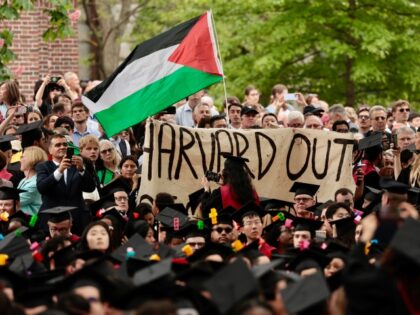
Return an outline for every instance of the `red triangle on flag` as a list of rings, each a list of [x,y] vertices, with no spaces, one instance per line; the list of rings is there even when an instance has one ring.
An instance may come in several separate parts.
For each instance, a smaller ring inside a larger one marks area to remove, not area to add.
[[[200,18],[170,57],[168,60],[174,63],[186,66],[208,73],[222,76],[223,75],[218,65],[214,39],[211,35],[209,27],[211,24],[209,13],[205,13]]]

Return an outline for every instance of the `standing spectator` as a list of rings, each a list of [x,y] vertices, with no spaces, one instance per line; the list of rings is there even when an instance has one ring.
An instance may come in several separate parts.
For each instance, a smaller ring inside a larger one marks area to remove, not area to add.
[[[365,135],[369,132],[371,127],[370,112],[368,107],[363,107],[359,109],[357,113],[358,115],[358,120],[359,132]]]
[[[97,162],[97,175],[99,179],[100,185],[103,186],[107,184],[119,175],[118,168],[119,163],[121,159],[112,143],[108,140],[101,140],[99,143],[99,150],[100,154],[99,158]]]
[[[89,111],[87,107],[81,102],[75,102],[72,106],[72,117],[75,124],[73,136],[73,142],[77,147],[79,144],[79,140],[84,136],[91,134],[96,135],[99,139],[100,135],[99,131],[94,129],[89,126],[87,122],[89,117]]]
[[[69,95],[72,100],[73,101],[81,96],[82,92],[82,88],[80,86],[80,81],[76,73],[72,72],[66,72],[64,75],[64,81],[60,80],[59,83],[61,85],[65,88],[65,92]]]
[[[35,98],[35,104],[41,111],[44,116],[49,114],[52,112],[52,108],[54,104],[53,100],[55,96],[60,94],[64,92],[64,88],[55,82],[52,82],[50,75],[46,75],[36,93]]]
[[[201,99],[201,104],[204,104],[209,106],[210,114],[212,116],[219,115],[219,113],[215,107],[214,105],[214,101],[212,97],[208,96],[203,96]]]
[[[245,92],[245,98],[243,103],[249,105],[259,106],[260,92],[254,86],[250,85],[246,87]]]
[[[68,145],[65,136],[56,134],[50,137],[49,146],[49,152],[53,160],[41,163],[36,166],[38,191],[42,194],[42,203],[40,211],[40,224],[41,228],[46,229],[46,224],[48,216],[42,215],[42,210],[59,206],[71,206],[76,207],[79,209],[73,213],[74,225],[75,233],[80,235],[87,222],[88,214],[82,194],[83,191],[88,192],[94,191],[95,187],[94,179],[90,175],[85,169],[82,157],[74,155],[70,159],[66,155]]]
[[[295,108],[291,105],[287,104],[285,100],[285,96],[288,92],[286,85],[278,84],[272,88],[271,96],[272,100],[272,103],[266,107],[266,111],[273,113],[277,115],[282,112],[284,112],[287,114]]]
[[[259,112],[258,111],[255,106],[243,106],[241,112],[241,129],[249,129],[255,127],[257,124],[257,116]]]
[[[20,198],[20,204],[21,210],[25,213],[29,215],[37,214],[42,203],[41,195],[38,191],[36,184],[37,184],[37,176],[36,167],[39,163],[44,162],[48,160],[47,154],[41,148],[33,146],[26,148],[22,155],[20,162],[20,167],[21,171],[26,175],[20,182],[17,189],[21,189],[25,192],[21,192],[19,196]]]
[[[392,106],[392,114],[394,118],[394,123],[396,123],[404,125],[408,127],[409,127],[408,119],[410,114],[410,105],[408,101],[404,100],[397,100]]]
[[[201,98],[204,94],[204,90],[202,90],[192,95],[188,98],[188,102],[183,105],[177,109],[176,114],[176,123],[179,125],[187,127],[192,127],[194,126],[193,113],[194,108],[200,103],[201,99]]]
[[[241,126],[241,115],[242,105],[238,102],[230,102],[232,103],[228,105],[228,113],[229,123],[229,127],[233,129],[239,129]]]

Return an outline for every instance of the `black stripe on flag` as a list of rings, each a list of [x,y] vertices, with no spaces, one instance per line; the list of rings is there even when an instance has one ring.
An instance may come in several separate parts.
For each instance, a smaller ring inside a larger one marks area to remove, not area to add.
[[[151,54],[152,53],[181,43],[182,41],[197,22],[200,17],[199,16],[182,23],[161,34],[146,41],[138,45],[118,68],[104,81],[86,94],[84,95],[94,102],[97,102],[104,92],[122,70],[132,62],[136,60]]]

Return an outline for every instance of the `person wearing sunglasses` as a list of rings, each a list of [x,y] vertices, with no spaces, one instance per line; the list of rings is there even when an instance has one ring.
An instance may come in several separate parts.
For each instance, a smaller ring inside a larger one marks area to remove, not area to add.
[[[410,105],[408,101],[404,100],[398,100],[393,104],[392,109],[392,113],[394,117],[395,121],[395,123],[406,125],[408,127],[409,127],[408,120],[410,113]]]
[[[227,213],[221,213],[218,217],[217,224],[212,226],[211,237],[211,242],[222,244],[229,244],[236,240],[237,236],[237,232],[236,234],[233,227],[233,221],[231,215]]]

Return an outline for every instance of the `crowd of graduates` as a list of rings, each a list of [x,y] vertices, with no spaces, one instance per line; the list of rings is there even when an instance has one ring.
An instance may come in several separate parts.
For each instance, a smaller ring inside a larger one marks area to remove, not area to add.
[[[419,220],[420,164],[420,114],[413,112],[408,100],[398,100],[387,106],[362,104],[356,109],[338,104],[330,106],[316,94],[290,93],[284,85],[274,85],[268,106],[261,106],[259,90],[252,86],[246,87],[243,98],[228,97],[218,109],[208,91],[201,91],[155,115],[152,119],[194,128],[258,129],[263,128],[303,128],[354,134],[352,171],[355,190],[331,186],[331,200],[321,203],[318,199],[319,183],[297,181],[290,187],[277,187],[293,194],[293,200],[278,200],[266,197],[264,191],[257,191],[246,166],[249,160],[225,153],[223,172],[202,174],[202,189],[189,192],[189,202],[185,205],[162,187],[151,203],[140,202],[141,172],[143,161],[144,121],[109,138],[99,123],[79,98],[100,82],[93,81],[82,87],[76,73],[68,73],[47,76],[35,84],[33,100],[21,94],[17,81],[0,82],[0,314],[239,314],[243,315],[300,314],[420,314],[420,224]],[[217,182],[219,187],[211,191],[209,181]]]

